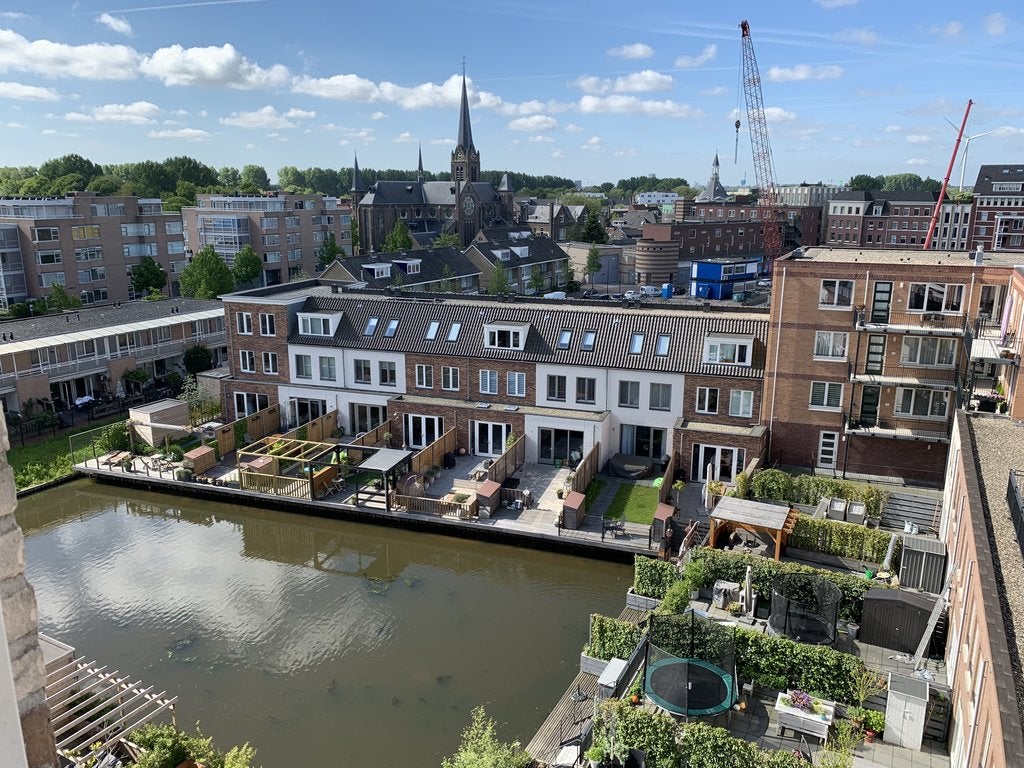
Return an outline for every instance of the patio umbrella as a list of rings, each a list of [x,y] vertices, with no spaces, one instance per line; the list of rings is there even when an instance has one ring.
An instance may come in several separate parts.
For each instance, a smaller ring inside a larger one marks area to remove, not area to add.
[[[746,611],[749,615],[753,613],[752,571],[752,566],[747,565],[746,568],[744,583],[743,604]]]
[[[712,496],[710,490],[710,484],[714,478],[713,477],[713,464],[709,463],[706,468],[705,475],[705,480],[702,492],[704,507],[709,510],[711,509],[712,501]]]
[[[117,398],[124,398],[125,394],[124,385],[122,380],[118,380],[116,387],[115,394]]]

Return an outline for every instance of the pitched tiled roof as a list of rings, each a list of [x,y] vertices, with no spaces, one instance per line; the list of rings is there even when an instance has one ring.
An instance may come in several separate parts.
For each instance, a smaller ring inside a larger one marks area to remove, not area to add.
[[[988,195],[993,194],[993,182],[1024,182],[1024,164],[1008,164],[1006,165],[983,165],[979,168],[979,172],[973,189],[974,195]],[[1007,194],[1002,192],[999,194]]]
[[[480,269],[454,247],[445,247],[409,251],[400,253],[383,253],[372,256],[353,256],[336,260],[359,282],[366,282],[369,288],[383,288],[393,284],[395,275],[402,271],[403,284],[408,287],[436,282],[448,277],[453,280],[463,277],[480,274]],[[369,264],[391,264],[392,277],[376,279],[362,266]],[[407,274],[402,265],[393,262],[413,259],[420,260],[420,272],[415,274]],[[450,271],[445,274],[446,265]]]
[[[764,340],[767,333],[768,315],[722,311],[699,312],[664,309],[583,306],[553,300],[509,303],[465,298],[440,300],[396,298],[351,293],[347,294],[314,294],[307,298],[301,311],[344,313],[336,334],[330,338],[302,336],[293,328],[288,343],[422,354],[431,353],[454,358],[512,360],[559,365],[590,366],[634,370],[760,378],[764,375]],[[705,337],[718,334],[755,337],[753,364],[751,368],[702,362]],[[495,322],[531,325],[524,350],[493,349],[484,347],[484,325]],[[666,356],[654,355],[658,335],[669,335],[669,350]],[[639,355],[628,352],[633,334],[644,335],[643,351]],[[397,318],[401,321],[394,337],[383,336],[384,321]],[[580,348],[584,331],[597,332],[593,351]],[[377,333],[368,337],[362,334],[369,317],[380,317]],[[440,323],[435,341],[427,341],[424,334],[432,321]],[[457,341],[446,340],[453,323],[462,323]],[[567,348],[557,348],[562,330],[572,331]]]

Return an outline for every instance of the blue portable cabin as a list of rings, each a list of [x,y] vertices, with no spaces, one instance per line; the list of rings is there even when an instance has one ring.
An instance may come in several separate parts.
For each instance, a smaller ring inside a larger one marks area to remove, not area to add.
[[[755,286],[761,270],[762,256],[758,255],[749,256],[733,256],[702,259],[696,259],[691,262],[690,294],[694,297],[721,300],[729,300]]]

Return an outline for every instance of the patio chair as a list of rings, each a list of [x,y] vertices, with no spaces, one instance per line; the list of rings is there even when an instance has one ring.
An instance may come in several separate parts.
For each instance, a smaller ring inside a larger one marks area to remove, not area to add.
[[[346,480],[342,477],[336,477],[331,480],[330,489],[331,494],[336,493],[345,490],[346,486]]]

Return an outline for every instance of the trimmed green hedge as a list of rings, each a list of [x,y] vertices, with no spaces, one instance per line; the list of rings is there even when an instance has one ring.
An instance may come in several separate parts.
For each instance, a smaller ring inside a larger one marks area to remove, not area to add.
[[[888,496],[887,492],[869,485],[861,485],[838,479],[808,475],[792,476],[778,469],[763,469],[753,476],[751,483],[753,493],[756,497],[799,504],[816,505],[822,498],[831,497],[865,502],[868,516],[878,518]]]
[[[788,538],[788,545],[805,550],[880,564],[884,559],[893,534],[877,529],[829,519],[816,519],[801,515],[797,520],[793,531]]]
[[[635,624],[617,619],[603,616],[599,614],[592,614],[590,625],[590,639],[582,651],[587,655],[597,659],[608,660],[615,658],[628,659],[637,647],[641,636],[641,629]]]
[[[860,621],[863,597],[866,591],[879,585],[860,576],[819,569],[790,562],[778,562],[761,557],[730,552],[705,547],[692,551],[691,562],[686,569],[687,579],[691,578],[691,563],[702,563],[704,581],[694,586],[701,588],[711,588],[717,580],[744,583],[747,565],[752,567],[752,589],[764,598],[771,599],[773,579],[780,574],[801,573],[821,576],[833,582],[841,591],[840,618],[845,621]]]
[[[672,563],[640,555],[635,555],[634,566],[634,578],[633,589],[635,594],[649,598],[660,599],[664,597],[669,587],[681,578],[678,567]]]

